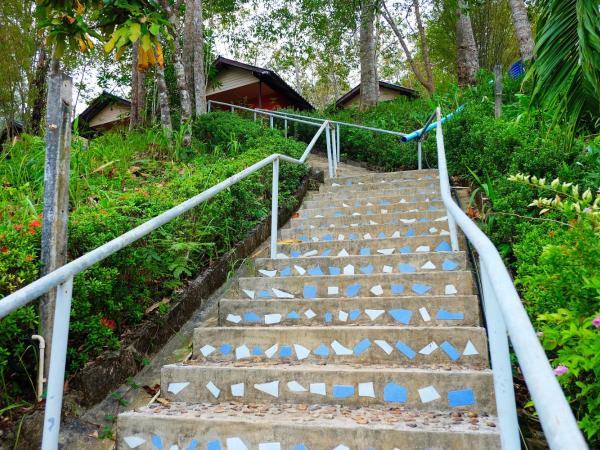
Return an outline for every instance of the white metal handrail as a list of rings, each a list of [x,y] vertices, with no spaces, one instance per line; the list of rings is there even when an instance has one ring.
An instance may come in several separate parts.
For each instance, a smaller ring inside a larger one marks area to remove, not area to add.
[[[295,164],[304,164],[318,139],[325,130],[330,131],[330,123],[326,121],[321,124],[301,157],[297,159],[281,154],[273,154],[193,197],[78,258],[66,264],[0,300],[0,319],[19,308],[28,304],[51,290],[56,289],[56,303],[53,326],[52,339],[43,430],[41,450],[57,450],[60,424],[71,305],[73,281],[74,276],[138,240],[160,227],[209,199],[269,164],[273,164],[271,215],[271,258],[277,258],[278,204],[279,160],[286,161]],[[329,164],[332,168],[332,151],[329,132],[326,132]]]
[[[443,137],[441,112],[439,106],[436,110],[437,122],[436,135],[441,196],[450,218],[458,225],[478,253],[482,283],[482,299],[487,327],[497,409],[500,426],[501,443],[504,450],[520,450],[520,445],[518,424],[508,340],[510,340],[540,420],[547,442],[552,450],[584,450],[588,448],[574,416],[554,373],[521,301],[508,271],[499,253],[491,241],[454,201],[451,195]]]

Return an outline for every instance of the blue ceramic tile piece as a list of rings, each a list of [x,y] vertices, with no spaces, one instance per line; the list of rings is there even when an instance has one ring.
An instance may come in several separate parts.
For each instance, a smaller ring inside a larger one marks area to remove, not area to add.
[[[362,247],[360,250],[360,255],[363,256],[369,256],[371,252],[369,247]]]
[[[299,444],[295,446],[291,449],[294,450],[308,450],[306,446],[303,444]]]
[[[401,262],[398,266],[399,271],[403,273],[412,273],[417,271],[416,267],[410,264],[402,263]]]
[[[324,241],[331,241],[333,240],[333,236],[331,234],[327,234],[323,236],[321,240]]]
[[[396,309],[392,310],[387,311],[392,317],[395,320],[405,325],[409,325],[412,315],[412,311],[404,309]]]
[[[319,225],[319,229],[321,229],[326,228],[326,224],[322,223],[320,224]]]
[[[350,310],[349,316],[350,320],[354,321],[355,320],[360,316],[361,311],[359,309],[355,309],[351,311]]]
[[[261,321],[261,318],[254,312],[248,312],[244,313],[244,321],[251,322],[257,322]]]
[[[472,405],[476,402],[473,390],[471,389],[462,389],[464,390],[448,391],[448,402],[451,407],[460,407]]]
[[[423,295],[430,291],[431,290],[431,286],[418,283],[414,283],[411,287],[411,290],[418,295]]]
[[[458,266],[458,264],[454,261],[447,259],[445,259],[442,264],[442,269],[445,271],[450,271],[455,270]]]
[[[352,241],[358,240],[358,235],[354,233],[350,233],[349,236],[349,240]]]
[[[346,398],[350,397],[354,395],[354,386],[352,385],[333,385],[333,391],[332,389],[333,398]]]
[[[460,358],[460,354],[454,346],[447,341],[444,341],[440,346],[441,349],[454,361],[456,361]]]
[[[352,184],[352,181],[348,180],[346,183],[347,186],[352,186],[353,182]]]
[[[425,218],[427,217],[419,219],[419,222],[424,222],[422,223],[426,222],[429,222],[429,218]]]
[[[307,299],[311,299],[316,298],[317,294],[317,287],[313,285],[304,285],[303,292],[303,297]]]
[[[232,347],[231,345],[226,343],[227,344],[222,344],[219,349],[219,350],[223,355],[227,355],[232,352]]]
[[[354,205],[356,207],[360,207],[361,203],[360,201],[356,201]]]
[[[290,357],[292,356],[292,348],[289,346],[282,346],[279,351],[279,355],[283,358]]]
[[[407,399],[407,389],[400,385],[393,383],[388,383],[384,388],[384,401],[388,402],[392,402],[405,403]]]
[[[329,350],[327,346],[325,344],[321,343],[318,347],[314,349],[313,353],[318,356],[325,357],[329,356]]]
[[[386,199],[382,200],[378,203],[382,206],[386,206],[391,204],[392,203],[388,200],[384,200]]]
[[[431,180],[432,178],[432,176],[428,175],[427,175],[422,178],[426,180]]]
[[[221,450],[220,442],[217,440],[212,440],[214,441],[209,441],[207,446],[207,450]]]
[[[341,270],[339,267],[331,266],[330,265],[329,270],[330,275],[339,275],[341,274]]]
[[[342,217],[344,214],[343,213],[338,211],[339,212],[335,212],[333,216],[334,217]]]
[[[299,240],[303,242],[304,242],[308,241],[308,237],[306,235],[302,235],[298,237],[298,241]]]
[[[331,249],[325,249],[321,254],[320,256],[329,256],[331,253]]]
[[[288,313],[287,316],[288,319],[295,320],[300,319],[300,315],[295,311],[292,311]]]
[[[439,252],[450,252],[452,249],[451,245],[446,241],[441,241],[435,249],[434,251]]]
[[[391,293],[396,295],[401,294],[404,292],[404,285],[400,284],[392,284],[391,287]]]
[[[280,276],[284,277],[291,276],[292,274],[291,269],[289,266],[284,268],[280,271]]]
[[[164,450],[161,438],[157,435],[153,435],[151,439],[151,441],[154,446],[157,450]]]
[[[411,247],[409,246],[404,246],[399,249],[400,253],[404,254],[412,252],[411,251]]]
[[[368,264],[368,265],[360,267],[360,271],[365,274],[369,274],[373,273],[374,269],[373,265],[372,264]]]
[[[319,276],[323,275],[320,265],[318,265],[308,270],[308,274],[312,276]]]
[[[198,440],[194,439],[192,439],[190,443],[187,447],[186,450],[196,450],[198,446],[199,443]]]
[[[291,256],[295,258],[299,257],[301,256],[301,252],[296,250],[295,250],[291,252]]]
[[[362,286],[361,285],[361,284],[356,283],[358,284],[352,284],[347,286],[346,289],[346,294],[348,297],[352,297],[356,296],[359,292]]]
[[[330,312],[326,312],[324,315],[324,319],[326,323],[331,323],[332,319],[332,313]]]
[[[255,345],[252,350],[252,352],[251,352],[253,356],[262,356],[264,353],[260,347],[261,346]]]
[[[464,313],[460,312],[450,312],[443,309],[441,309],[437,312],[436,316],[436,320],[463,320],[464,318]]]
[[[385,238],[385,234],[383,231],[378,234],[378,238],[383,239]]]
[[[438,208],[434,206],[431,206],[427,209],[430,211],[437,211],[438,209]]]
[[[365,338],[355,345],[353,351],[356,356],[358,356],[361,354],[370,347],[371,343],[370,340]]]
[[[271,298],[271,295],[269,291],[265,290],[261,290],[260,292],[259,290],[258,296],[261,298]]]
[[[395,345],[398,350],[411,360],[415,358],[416,354],[416,352],[406,344],[405,343],[401,341],[397,341]]]

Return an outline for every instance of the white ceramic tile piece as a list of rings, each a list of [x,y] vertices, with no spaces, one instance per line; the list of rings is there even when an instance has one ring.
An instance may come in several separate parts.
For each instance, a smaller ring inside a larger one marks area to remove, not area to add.
[[[296,265],[294,265],[294,269],[298,272],[298,274],[302,276],[303,275],[307,272],[306,271],[303,267]]]
[[[420,398],[423,403],[427,403],[441,398],[439,394],[436,389],[432,386],[428,386],[418,390]]]
[[[309,387],[309,391],[314,394],[325,396],[326,394],[326,387],[325,383],[311,383]]]
[[[406,203],[407,202],[406,199],[402,198],[399,202],[400,203]]]
[[[344,203],[342,203],[342,206],[345,208],[351,207],[350,206]]]
[[[427,307],[421,307],[419,310],[421,316],[423,320],[424,321],[428,322],[431,321],[431,317],[426,308]]]
[[[448,295],[453,295],[457,293],[457,291],[456,287],[452,284],[447,284],[445,287],[445,294]]]
[[[294,297],[294,295],[285,291],[274,288],[272,288],[273,293],[274,293],[277,298],[282,298],[293,299]]]
[[[371,225],[378,225],[378,223],[372,220],[370,220],[369,223]]]
[[[239,437],[235,437],[231,438],[227,438],[226,442],[227,450],[248,450],[248,448],[247,447]]]
[[[350,264],[347,264],[343,269],[343,274],[346,275],[354,275],[354,266]]]
[[[381,316],[385,311],[380,309],[374,310],[376,309],[366,309],[365,312],[367,315],[372,321],[375,320]]]
[[[311,319],[315,317],[316,315],[312,309],[308,309],[304,314],[308,319]]]
[[[420,246],[416,248],[416,252],[428,252],[430,251],[430,247],[428,246]]]
[[[413,223],[416,222],[416,218],[411,218],[413,219],[400,219],[401,222],[405,224]]]
[[[349,253],[345,250],[347,249],[342,249],[338,254],[337,256],[345,256],[343,257],[349,256]]]
[[[276,344],[274,345],[265,351],[265,355],[269,358],[270,358],[277,352],[278,348],[278,344]]]
[[[337,240],[340,241],[344,240],[345,237],[344,234],[340,234],[337,236]]]
[[[324,216],[322,215],[316,215],[313,217],[318,218],[324,218]]]
[[[381,285],[374,285],[370,290],[370,292],[377,296],[381,296],[383,293],[383,289]]]
[[[445,221],[447,220],[447,216],[443,216],[435,219],[436,222]]]
[[[129,448],[133,449],[138,447],[146,442],[146,440],[140,437],[136,436],[125,436],[124,439]]]
[[[180,450],[178,445],[174,444],[170,446],[169,449],[170,450]]]
[[[374,206],[373,203],[369,202],[365,205],[368,206]]]
[[[348,318],[348,313],[344,311],[340,310],[338,314],[338,319],[343,322],[346,322]]]
[[[360,225],[357,223],[354,223],[350,224],[350,227],[357,227]]]
[[[365,233],[363,237],[365,240],[369,240],[373,238],[372,237],[370,233],[366,233],[366,235]]]
[[[282,318],[282,315],[277,313],[271,313],[273,314],[268,314],[264,316],[265,320],[265,324],[269,325],[272,324],[280,323]]]
[[[438,347],[438,345],[433,341],[432,341],[420,350],[419,349],[419,353],[424,355],[428,355],[434,352]]]
[[[427,261],[426,263],[421,266],[421,269],[425,269],[432,270],[436,268],[435,263],[434,265],[431,261]]]
[[[331,345],[331,346],[336,354],[337,355],[352,355],[353,353],[354,352],[350,349],[345,347],[336,340],[334,340]]]
[[[450,235],[449,231],[445,230],[441,230],[440,235],[441,236],[448,236]]]
[[[313,236],[312,239],[313,242],[318,242],[319,240],[320,239],[316,236]]]
[[[307,358],[310,353],[309,349],[299,344],[294,344],[294,349],[298,360],[302,360],[306,358]]]
[[[328,295],[335,295],[339,294],[339,288],[336,286],[328,286],[328,290],[327,291]]]
[[[479,353],[473,343],[469,340],[466,345],[464,350],[462,354],[465,356],[478,355]]]
[[[233,323],[239,323],[242,319],[243,318],[239,315],[231,314],[231,313],[227,315],[226,320]]]
[[[361,214],[357,212],[356,212],[351,215],[353,216],[361,216]]]
[[[289,256],[285,254],[281,253],[277,253],[276,258],[277,259],[289,259]]]
[[[393,269],[393,267],[388,265],[384,265],[382,271],[384,273],[392,273]]]
[[[212,395],[216,398],[218,398],[220,394],[220,390],[211,380],[206,386],[206,387]]]
[[[387,256],[393,254],[395,249],[393,248],[386,248],[382,249],[378,249],[377,252],[383,255]]]
[[[341,444],[342,445],[339,445],[332,450],[348,450],[350,449],[346,446]]]
[[[259,450],[281,450],[281,446],[279,442],[274,442],[270,443],[259,443]]]
[[[278,397],[279,393],[279,382],[280,381],[276,380],[271,382],[254,384],[254,387],[258,390],[274,397]]]
[[[373,382],[366,382],[362,383],[359,383],[358,388],[358,392],[359,396],[363,397],[367,397],[374,398],[375,396],[374,390],[374,386]]]
[[[318,251],[316,250],[311,250],[307,252],[302,256],[305,257],[309,257],[314,256],[318,254]]]
[[[386,209],[382,209],[380,210],[381,214],[387,214],[388,212],[388,210]]]
[[[393,347],[388,343],[384,340],[375,340],[374,342],[387,354],[389,355],[393,351]]]
[[[395,231],[392,235],[391,237],[394,238],[400,238],[401,236],[400,231]]]
[[[244,383],[237,383],[239,384],[235,384],[231,385],[231,392],[232,396],[241,397],[243,397],[245,389],[244,388]]]
[[[291,381],[287,383],[288,390],[292,392],[305,392],[308,390],[296,381]]]
[[[246,345],[244,345],[237,347],[235,351],[236,359],[240,359],[249,358],[250,356],[250,351]]]
[[[202,355],[206,357],[207,356],[214,352],[216,349],[212,346],[207,344],[200,348],[200,353],[201,351]]]
[[[255,295],[255,292],[251,290],[249,290],[243,289],[243,291],[250,299],[254,299]]]
[[[429,233],[433,234],[437,232],[438,230],[438,229],[434,227],[430,227],[432,228],[429,228]]]
[[[261,269],[260,268],[259,273],[268,277],[273,277],[277,274],[277,270],[269,270]]]
[[[167,391],[172,393],[176,395],[184,389],[191,383],[188,382],[178,382],[174,383],[169,383]]]

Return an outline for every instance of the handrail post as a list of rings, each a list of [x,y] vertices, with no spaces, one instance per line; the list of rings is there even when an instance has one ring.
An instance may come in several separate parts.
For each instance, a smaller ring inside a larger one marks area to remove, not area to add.
[[[331,129],[332,155],[333,156],[332,160],[334,176],[337,177],[337,165],[338,155],[337,157],[338,152],[336,135],[336,131],[334,127],[332,127]]]
[[[337,160],[338,164],[341,160],[340,151],[340,131],[341,129],[339,124],[336,124],[336,135],[337,143],[336,141],[337,156]]]
[[[330,178],[334,178],[333,166],[332,159],[332,147],[331,140],[330,127],[330,123],[327,123],[327,127],[325,131],[326,141],[326,145],[328,164],[328,169]]]
[[[211,112],[212,102],[211,100],[208,100],[207,105],[207,112],[211,113],[209,112]]]
[[[422,141],[420,139],[417,141],[417,145],[418,163],[418,170],[422,170]]]
[[[510,358],[507,332],[503,316],[498,304],[498,301],[490,280],[488,271],[480,257],[479,263],[482,287],[482,301],[486,320],[495,395],[498,419],[500,423],[500,433],[502,450],[521,450],[519,428],[515,398],[511,363]]]
[[[288,136],[288,119],[286,119],[288,118],[284,119],[284,128],[285,138],[289,137]]]
[[[271,247],[270,254],[272,259],[277,259],[277,244],[278,222],[278,194],[279,172],[279,158],[273,159],[272,182],[272,194],[271,217]]]
[[[231,105],[230,110],[233,114],[234,111],[234,105]]]
[[[272,115],[269,116],[269,120],[270,128],[272,129],[274,126],[274,120]]]
[[[64,377],[66,361],[72,294],[73,276],[55,288],[56,294],[56,301],[52,339],[53,345],[51,349],[47,388],[47,395],[45,409],[42,443],[41,450],[56,450],[58,446],[63,395]]]

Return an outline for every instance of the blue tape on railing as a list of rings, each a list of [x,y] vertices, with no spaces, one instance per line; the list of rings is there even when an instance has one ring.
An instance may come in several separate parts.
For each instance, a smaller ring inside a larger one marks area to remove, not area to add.
[[[420,129],[413,132],[401,138],[403,142],[408,142],[415,139],[419,137],[423,134],[432,130],[437,127],[437,122],[433,121],[426,129]],[[453,117],[457,113],[464,109],[464,105],[460,105],[454,112],[450,113],[441,119],[442,124]]]

